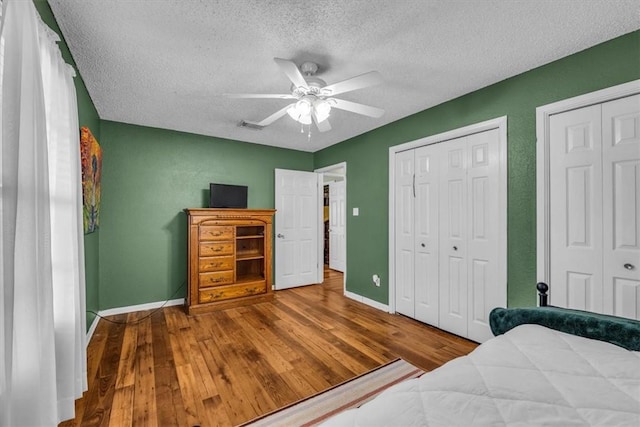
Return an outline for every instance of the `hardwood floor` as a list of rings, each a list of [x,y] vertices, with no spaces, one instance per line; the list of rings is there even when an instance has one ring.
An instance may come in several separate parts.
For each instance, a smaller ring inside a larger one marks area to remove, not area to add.
[[[469,353],[477,344],[399,315],[390,315],[342,296],[342,273],[326,270],[324,284],[277,291],[274,301],[250,306],[188,317],[181,306],[163,308],[155,312],[148,311],[108,317],[113,322],[133,322],[126,325],[100,320],[88,348],[88,367],[89,389],[76,403],[76,419],[63,422],[61,426],[196,426],[235,425],[321,391],[396,358],[400,357],[425,370],[431,370],[456,357]]]

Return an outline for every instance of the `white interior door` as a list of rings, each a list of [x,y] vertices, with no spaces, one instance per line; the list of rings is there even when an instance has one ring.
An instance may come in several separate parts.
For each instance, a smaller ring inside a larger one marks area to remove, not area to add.
[[[415,150],[409,150],[395,154],[395,257],[396,311],[413,318],[415,314],[414,263],[414,190],[414,162]]]
[[[415,178],[414,245],[414,258],[415,270],[414,275],[415,297],[415,319],[435,326],[439,326],[439,267],[438,262],[439,256],[438,219],[439,191],[438,184],[439,180],[438,171],[442,144],[433,144],[415,149]]]
[[[603,220],[604,260],[603,264],[604,304],[604,312],[624,317],[640,319],[640,94],[602,104]]]
[[[275,205],[276,209],[275,220],[275,289],[283,289],[322,282],[322,268],[319,264],[318,258],[320,213],[321,175],[311,172],[275,169]]]
[[[489,314],[492,309],[506,304],[506,287],[501,272],[504,267],[500,247],[505,226],[500,209],[501,179],[502,174],[500,160],[501,150],[499,129],[493,129],[442,143],[439,204],[440,260],[439,320],[441,328],[482,343],[493,336],[489,324]]]
[[[603,312],[603,286],[602,257],[603,251],[602,228],[602,171],[601,154],[602,150],[601,113],[600,104],[555,115],[550,118],[550,203],[551,207],[550,224],[550,300],[552,305],[596,312]]]
[[[442,143],[442,151],[440,177],[439,229],[440,233],[440,263],[439,324],[441,328],[465,337],[467,333],[468,305],[467,284],[467,229],[466,225],[467,209],[467,185],[466,170],[468,161],[467,156],[467,136]]]
[[[501,279],[500,272],[500,221],[499,198],[500,192],[499,131],[495,129],[467,136],[468,165],[467,170],[467,207],[466,212],[467,234],[466,251],[468,275],[468,326],[467,337],[478,342],[483,342],[493,337],[489,323],[489,313],[493,308],[507,304],[506,286],[500,286]]]
[[[330,206],[329,213],[329,267],[334,270],[344,272],[345,268],[346,254],[345,226],[346,218],[346,213],[345,180],[340,181],[334,181],[329,184],[329,202]]]

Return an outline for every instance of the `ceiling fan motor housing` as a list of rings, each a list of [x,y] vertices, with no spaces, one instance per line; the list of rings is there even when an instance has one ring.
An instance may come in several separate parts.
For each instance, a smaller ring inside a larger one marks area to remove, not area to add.
[[[292,94],[297,97],[301,97],[307,95],[318,95],[321,93],[321,89],[327,85],[325,81],[319,77],[311,76],[304,76],[304,80],[306,81],[308,88],[299,87],[295,87],[292,83],[291,90]]]

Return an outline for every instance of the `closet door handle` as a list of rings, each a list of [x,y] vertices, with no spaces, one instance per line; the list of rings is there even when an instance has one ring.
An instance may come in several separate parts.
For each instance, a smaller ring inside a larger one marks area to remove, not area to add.
[[[412,181],[413,196],[415,199],[416,195],[415,180],[415,174],[413,174]]]

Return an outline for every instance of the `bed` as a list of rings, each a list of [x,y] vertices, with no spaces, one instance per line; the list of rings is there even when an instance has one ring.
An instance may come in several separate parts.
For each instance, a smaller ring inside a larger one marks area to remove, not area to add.
[[[553,307],[518,309],[494,309],[490,318],[492,330],[496,336],[478,347],[469,355],[455,359],[435,370],[387,389],[371,401],[357,408],[343,412],[326,421],[323,426],[496,426],[512,425],[585,426],[640,426],[640,322],[616,317]]]

